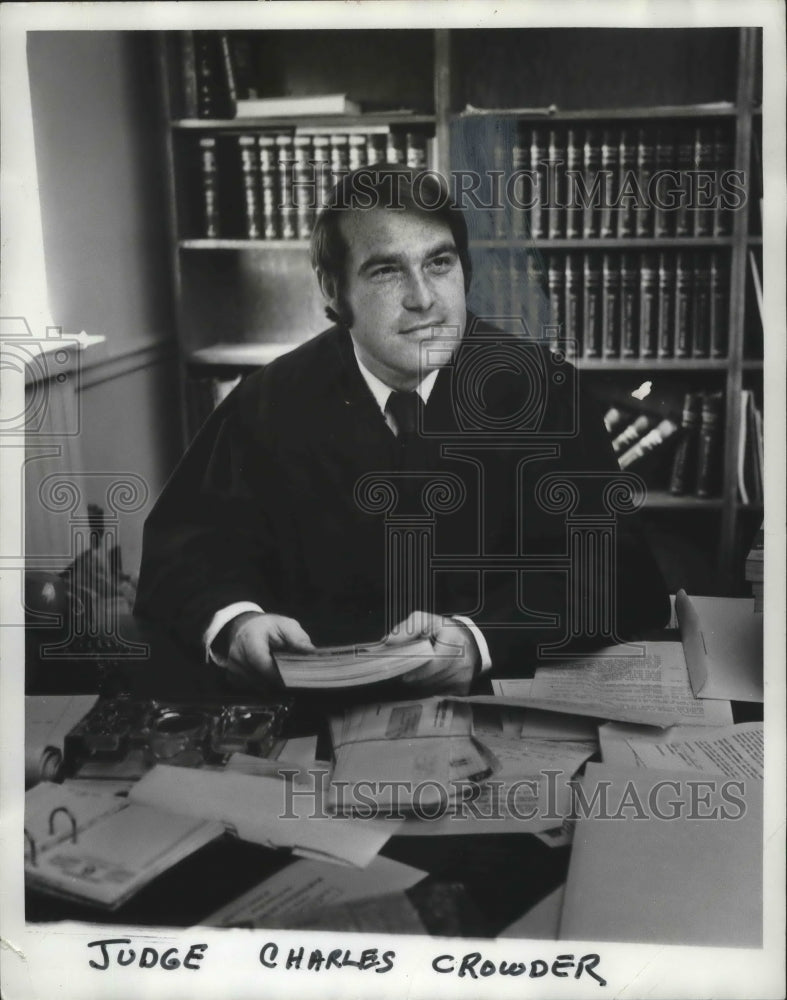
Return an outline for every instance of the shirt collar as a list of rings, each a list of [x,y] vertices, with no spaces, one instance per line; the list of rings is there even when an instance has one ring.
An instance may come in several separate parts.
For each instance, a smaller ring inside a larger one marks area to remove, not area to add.
[[[360,372],[371,392],[381,411],[385,415],[385,408],[389,397],[394,390],[375,375],[364,365],[359,356],[357,348],[353,340],[353,350]],[[440,369],[435,369],[427,375],[415,389],[426,405],[433,389]]]

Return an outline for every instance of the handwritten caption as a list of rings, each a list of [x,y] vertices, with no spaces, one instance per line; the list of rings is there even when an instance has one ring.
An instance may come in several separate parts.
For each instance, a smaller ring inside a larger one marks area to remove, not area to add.
[[[493,960],[474,950],[461,955],[443,952],[432,959],[431,968],[436,974],[483,980],[497,975],[538,979],[547,976],[578,979],[588,976],[604,987],[608,981],[597,970],[601,960],[600,954],[592,953],[576,957],[571,953],[557,955],[553,958],[532,957],[525,961]],[[266,969],[312,971],[349,968],[383,974],[395,969],[396,951],[371,948],[355,951],[341,947],[325,952],[315,948],[307,950],[304,946],[281,949],[275,941],[267,941],[258,951],[256,961]],[[145,969],[159,968],[169,971],[180,969],[201,971],[208,949],[208,943],[193,943],[186,948],[141,946],[128,937],[93,940],[87,946],[91,950],[88,963],[91,968],[104,972],[114,966],[123,967],[134,966]]]

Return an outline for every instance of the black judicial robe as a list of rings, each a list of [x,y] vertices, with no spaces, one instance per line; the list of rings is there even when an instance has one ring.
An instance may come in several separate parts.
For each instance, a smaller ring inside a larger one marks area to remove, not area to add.
[[[485,333],[472,318],[452,364],[441,369],[424,413],[424,432],[406,458],[408,475],[402,480],[400,449],[357,367],[348,330],[335,326],[246,378],[213,413],[189,448],[146,521],[136,612],[170,628],[195,654],[214,612],[236,601],[254,601],[266,610],[297,618],[317,645],[371,641],[384,635],[392,557],[391,528],[419,524],[428,534],[434,566],[432,606],[422,610],[471,616],[489,643],[495,673],[526,673],[537,644],[561,640],[567,619],[566,516],[536,492],[544,475],[563,474],[577,484],[585,512],[603,513],[603,479],[619,471],[598,409],[576,386],[577,372],[564,360],[555,378],[553,355],[534,341],[507,354],[506,335]],[[602,632],[620,638],[666,622],[670,607],[663,580],[630,515],[620,516],[609,562],[587,586],[603,585],[602,574],[617,573],[614,619]],[[405,593],[396,609],[403,616],[424,600]],[[433,482],[426,508],[415,488]],[[550,558],[528,568],[528,560],[545,556]],[[594,642],[604,638],[591,623]]]

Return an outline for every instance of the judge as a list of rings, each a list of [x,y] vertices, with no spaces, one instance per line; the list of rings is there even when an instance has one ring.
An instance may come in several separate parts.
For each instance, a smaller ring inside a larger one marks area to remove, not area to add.
[[[537,332],[518,337],[470,315],[465,302],[472,277],[466,223],[435,178],[399,168],[373,167],[345,176],[318,218],[312,237],[312,262],[333,326],[244,380],[216,410],[191,445],[146,522],[136,611],[168,626],[184,644],[253,687],[272,690],[282,686],[275,665],[276,650],[307,651],[322,645],[431,636],[436,657],[407,679],[410,693],[463,692],[483,672],[527,674],[539,649],[585,648],[629,636],[665,621],[670,606],[661,576],[630,515],[617,516],[608,557],[578,569],[568,548],[566,514],[550,499],[549,482],[571,481],[609,538],[609,512],[599,502],[617,467],[599,412],[577,385],[578,374],[562,356],[549,352]]]

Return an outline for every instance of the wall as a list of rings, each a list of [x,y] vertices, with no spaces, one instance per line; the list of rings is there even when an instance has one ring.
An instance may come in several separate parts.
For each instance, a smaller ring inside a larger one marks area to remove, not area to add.
[[[28,36],[28,59],[50,309],[55,323],[70,335],[83,330],[106,337],[106,343],[83,352],[76,386],[81,419],[79,442],[83,471],[107,475],[85,479],[85,500],[104,504],[106,478],[129,472],[144,479],[151,496],[146,505],[121,519],[120,536],[126,569],[138,568],[143,518],[178,457],[181,446],[175,334],[168,249],[163,114],[157,80],[156,38],[151,32],[31,32]],[[27,549],[33,554],[51,551],[51,540],[35,530],[36,516],[28,516]],[[35,503],[36,482],[28,482],[28,504]]]

